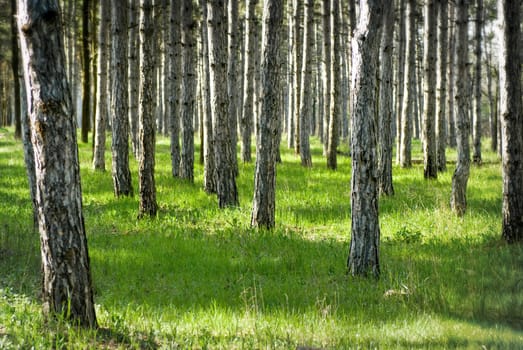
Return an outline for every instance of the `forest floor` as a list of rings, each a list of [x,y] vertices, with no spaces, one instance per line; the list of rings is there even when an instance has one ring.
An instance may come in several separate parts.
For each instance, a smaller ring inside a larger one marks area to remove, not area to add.
[[[99,348],[118,349],[293,349],[420,348],[523,349],[523,245],[506,245],[501,238],[501,166],[497,155],[483,147],[484,165],[472,166],[468,189],[468,210],[462,219],[450,212],[449,203],[455,151],[448,150],[449,169],[433,181],[424,181],[422,164],[416,164],[410,169],[393,168],[395,196],[380,199],[381,252],[381,279],[350,278],[345,272],[350,238],[350,158],[340,155],[338,172],[327,171],[318,140],[312,139],[313,169],[303,169],[293,151],[282,145],[282,164],[278,165],[276,216],[277,228],[271,232],[249,228],[253,186],[254,163],[239,165],[240,208],[219,210],[215,196],[206,194],[202,188],[203,166],[196,164],[194,184],[171,177],[168,138],[157,137],[156,178],[160,210],[157,219],[137,220],[138,197],[116,199],[113,195],[111,172],[92,172],[91,167],[91,145],[81,144],[80,149],[84,212],[90,254],[99,329],[88,331],[69,325],[59,318],[46,321],[42,317],[40,299],[40,259],[38,234],[32,228],[31,210],[21,144],[13,140],[12,129],[2,129],[0,140],[0,348],[71,349]],[[135,194],[138,188],[136,160],[131,161]],[[420,142],[413,142],[414,159],[422,159]],[[106,156],[106,166],[110,169],[110,152]]]

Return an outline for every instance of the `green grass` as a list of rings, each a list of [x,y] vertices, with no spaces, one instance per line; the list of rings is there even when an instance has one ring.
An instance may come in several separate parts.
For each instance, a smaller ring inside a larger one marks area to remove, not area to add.
[[[89,245],[99,329],[90,331],[76,328],[59,319],[43,320],[39,299],[39,235],[32,230],[31,213],[21,147],[12,137],[12,129],[0,131],[0,348],[73,349],[97,348],[122,349],[176,348],[183,349],[295,349],[300,346],[331,349],[382,348],[423,348],[518,349],[523,347],[523,246],[507,246],[500,238],[501,208],[501,179],[499,158],[484,147],[485,165],[472,167],[468,190],[468,212],[463,218],[456,218],[448,208],[453,165],[435,181],[424,181],[420,163],[409,169],[394,168],[395,197],[380,199],[381,249],[382,276],[378,281],[348,277],[345,266],[350,236],[350,158],[340,156],[338,172],[327,171],[318,140],[312,139],[314,168],[303,169],[294,153],[282,146],[283,163],[278,166],[276,228],[272,233],[249,228],[254,164],[240,164],[239,184],[240,208],[219,211],[216,198],[202,191],[203,168],[196,164],[194,184],[170,177],[168,138],[158,139],[156,176],[160,209],[157,220],[137,220],[138,198],[113,198],[111,172],[98,173],[91,171],[91,145],[80,145],[84,213]],[[131,163],[134,185],[137,190],[137,165],[134,159]],[[414,143],[414,157],[421,160],[420,143]],[[448,157],[455,161],[455,152],[449,149]],[[110,153],[105,158],[110,167]]]

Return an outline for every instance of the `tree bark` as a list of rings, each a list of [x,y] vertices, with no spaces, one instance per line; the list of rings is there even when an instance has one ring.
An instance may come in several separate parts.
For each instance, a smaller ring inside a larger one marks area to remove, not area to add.
[[[301,24],[304,4],[302,0],[293,0],[293,24],[294,28],[293,32],[294,36],[293,65],[293,80],[294,92],[293,96],[294,100],[294,146],[296,154],[300,154],[300,130],[301,92],[302,80],[301,76],[302,66],[302,50],[303,31],[301,28]]]
[[[140,130],[139,143],[141,151],[139,161],[139,192],[140,196],[139,211],[139,217],[149,216],[150,217],[155,217],[157,213],[156,191],[154,174],[155,162],[155,122],[153,89],[152,88],[155,70],[154,49],[154,35],[155,29],[153,19],[153,5],[151,0],[140,0],[140,20],[139,24],[140,40],[140,91],[139,114]]]
[[[138,112],[139,98],[139,88],[140,84],[139,71],[139,19],[138,0],[130,0],[129,17],[129,50],[128,48],[129,60],[128,75],[129,83],[128,87],[129,109],[129,131],[133,153],[136,160],[139,160],[140,156],[139,139],[139,116]]]
[[[456,19],[456,32],[457,36],[456,41],[457,45],[456,50],[457,69],[456,92],[457,113],[456,118],[457,140],[457,162],[455,171],[452,180],[451,206],[453,210],[459,217],[465,214],[467,205],[466,198],[466,192],[470,166],[470,154],[469,137],[470,131],[469,104],[468,71],[467,67],[468,53],[468,0],[457,0],[456,5],[457,12]]]
[[[256,159],[255,186],[253,204],[251,215],[251,225],[271,229],[275,226],[275,198],[276,176],[276,161],[279,142],[279,127],[280,75],[282,70],[279,64],[279,51],[281,46],[281,27],[283,23],[283,2],[278,0],[265,0],[264,4],[263,17],[263,36],[262,61],[261,112],[257,142]]]
[[[90,80],[91,76],[90,69],[90,60],[89,37],[89,18],[90,0],[83,0],[82,13],[82,43],[83,73],[82,117],[81,140],[84,144],[88,142],[88,135],[90,128],[90,94],[91,84]]]
[[[476,57],[475,67],[474,102],[473,121],[473,163],[479,165],[482,163],[481,146],[481,132],[482,128],[481,117],[481,98],[482,66],[481,58],[482,54],[482,48],[483,42],[482,38],[483,22],[483,0],[477,0],[475,28],[475,59]]]
[[[105,152],[107,121],[108,110],[107,109],[108,104],[107,95],[107,56],[108,51],[107,47],[108,31],[110,27],[110,19],[111,9],[109,0],[100,0],[100,19],[98,37],[98,59],[97,86],[96,121],[95,126],[96,128],[93,161],[93,170],[105,171]]]
[[[331,29],[334,33],[334,27],[331,27],[331,0],[324,0],[322,6],[322,22],[323,32],[322,38],[323,43],[321,53],[322,60],[321,61],[321,78],[322,84],[321,84],[323,95],[323,108],[322,112],[323,116],[323,134],[320,134],[324,146],[323,151],[327,158],[327,165],[330,169],[328,151],[329,127],[329,121],[331,110],[330,106],[331,98],[331,77],[332,79],[331,70],[332,66],[338,68],[338,64],[331,66],[331,37],[336,41],[336,36],[331,36]],[[336,168],[335,164],[332,169]],[[337,54],[339,52],[333,51]]]
[[[521,52],[522,48],[521,35],[521,7],[519,1],[501,0],[498,4],[498,12],[500,27],[500,36],[499,41],[501,45],[500,62],[500,100],[502,149],[503,183],[502,237],[509,243],[514,243],[523,241],[523,188],[523,152],[523,119],[521,71]]]
[[[438,33],[437,84],[436,109],[436,132],[437,154],[437,165],[438,171],[446,171],[446,165],[447,125],[446,120],[447,74],[448,40],[448,0],[439,0],[438,18],[439,22]]]
[[[194,127],[193,120],[195,116],[197,78],[196,73],[196,44],[195,37],[196,23],[193,17],[193,5],[191,0],[183,0],[182,13],[182,44],[183,48],[182,65],[182,71],[183,71],[181,115],[182,119],[182,143],[180,171],[180,178],[194,182]]]
[[[392,159],[393,137],[393,118],[394,114],[393,105],[393,57],[394,9],[393,0],[384,4],[384,28],[381,40],[381,50],[380,55],[381,69],[379,94],[379,152],[379,167],[378,165],[379,176],[378,180],[379,190],[381,194],[389,196],[394,194],[394,190],[392,180]]]
[[[380,233],[378,215],[377,141],[375,120],[376,68],[378,56],[383,9],[381,0],[361,0],[360,5],[360,18],[353,39],[352,70],[352,136],[351,145],[352,153],[351,204],[351,221],[352,219],[350,250],[348,260],[348,271],[354,276],[365,276],[371,273],[377,278],[380,274],[379,253],[379,247]]]
[[[127,58],[127,46],[128,42],[127,33],[127,0],[112,0],[112,24],[111,28],[112,36],[112,51],[111,70],[113,78],[112,83],[111,105],[112,123],[112,174],[114,186],[114,192],[117,197],[122,196],[132,196],[133,192],[129,164],[129,155],[128,138],[129,132],[128,109]]]
[[[301,160],[301,165],[305,167],[312,167],[312,163],[309,138],[310,132],[310,126],[312,111],[312,78],[314,37],[313,33],[314,17],[314,5],[313,0],[306,0],[305,5],[304,16],[303,49],[301,71],[301,78],[299,120],[297,132],[299,133],[299,152]]]
[[[43,280],[42,294],[44,315],[60,314],[78,324],[88,327],[97,327],[97,322],[94,307],[88,250],[82,208],[82,200],[76,132],[76,125],[68,82],[66,77],[62,27],[59,3],[55,0],[22,0],[18,2],[19,8],[18,22],[29,107],[30,111],[32,140],[36,162],[36,192],[41,248]]]
[[[20,139],[22,135],[21,116],[21,98],[20,93],[19,63],[18,40],[16,22],[17,8],[16,4],[16,0],[11,0],[11,65],[13,76],[14,102],[14,109],[15,131],[14,135],[15,139]]]
[[[399,10],[398,29],[398,62],[396,82],[396,104],[395,102],[396,120],[396,163],[401,165],[401,151],[403,116],[402,117],[403,107],[405,87],[405,64],[406,60],[405,56],[406,52],[406,18],[405,14],[406,10],[405,0],[399,0],[400,6]]]
[[[448,113],[447,117],[448,131],[448,135],[447,142],[450,147],[455,148],[456,146],[455,110],[455,89],[456,81],[455,77],[456,55],[456,36],[455,13],[455,5],[453,1],[449,1],[449,24],[451,28],[449,35],[449,44],[448,81]]]
[[[329,40],[333,40],[329,46],[330,51],[329,70],[330,74],[329,97],[329,117],[328,130],[326,142],[327,146],[327,167],[333,170],[337,170],[337,148],[339,141],[340,109],[340,82],[341,78],[340,61],[341,47],[339,28],[339,0],[330,0],[331,4],[330,9],[330,15],[331,31]]]
[[[236,176],[238,173],[238,164],[236,150],[238,136],[237,135],[237,128],[238,112],[239,108],[238,104],[241,87],[237,88],[237,68],[239,52],[239,40],[238,11],[238,0],[228,0],[228,51],[227,84],[229,103],[229,110],[228,108],[230,138],[232,145],[232,155],[231,159]]]
[[[169,30],[169,62],[168,87],[170,119],[169,128],[170,126],[170,144],[172,176],[179,177],[180,163],[180,113],[181,77],[182,68],[181,63],[181,55],[182,47],[180,38],[181,36],[181,14],[179,10],[181,7],[181,0],[172,0],[170,3],[170,15],[169,19],[170,23]]]
[[[235,173],[232,160],[232,144],[230,139],[228,111],[228,101],[227,90],[220,85],[227,80],[227,57],[226,53],[227,27],[227,18],[224,10],[225,8],[224,0],[210,0],[207,2],[208,8],[209,52],[210,62],[210,79],[211,101],[212,112],[214,124],[215,160],[217,179],[217,194],[220,208],[235,206],[239,205]]]
[[[438,170],[436,140],[436,86],[437,82],[436,67],[437,43],[437,9],[436,0],[426,0],[425,5],[425,29],[424,52],[424,92],[423,129],[424,176],[425,179],[436,179]]]

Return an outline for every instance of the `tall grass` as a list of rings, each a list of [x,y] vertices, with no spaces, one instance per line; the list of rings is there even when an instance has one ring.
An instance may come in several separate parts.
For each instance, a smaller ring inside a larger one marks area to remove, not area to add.
[[[260,231],[249,228],[254,164],[240,164],[239,188],[240,208],[219,211],[216,198],[202,191],[202,167],[196,164],[194,184],[170,177],[168,138],[158,137],[156,176],[160,209],[157,219],[137,220],[138,198],[113,198],[111,172],[101,173],[91,171],[91,145],[80,144],[84,212],[90,252],[99,330],[81,330],[58,319],[46,320],[41,317],[39,297],[39,235],[33,231],[21,146],[13,140],[11,130],[0,132],[0,348],[137,348],[223,349],[370,348],[458,348],[515,349],[523,347],[523,246],[507,246],[500,238],[501,206],[500,164],[495,154],[484,151],[485,165],[471,168],[468,195],[468,212],[463,218],[456,218],[449,209],[450,188],[453,165],[435,181],[424,181],[420,163],[409,169],[394,168],[395,197],[380,198],[381,250],[382,277],[378,280],[353,278],[346,275],[346,262],[350,232],[350,159],[340,155],[338,172],[326,169],[318,140],[313,139],[313,169],[303,169],[293,152],[282,147],[282,162],[277,168],[277,228],[272,231]],[[134,185],[137,190],[137,163],[131,160]],[[414,156],[421,160],[420,143],[414,143]],[[455,154],[449,150],[449,157],[455,160]],[[110,153],[105,156],[110,166]]]

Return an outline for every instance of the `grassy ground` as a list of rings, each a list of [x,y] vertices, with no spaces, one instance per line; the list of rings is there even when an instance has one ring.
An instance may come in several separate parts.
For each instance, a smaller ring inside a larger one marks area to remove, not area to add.
[[[501,186],[500,165],[496,154],[484,153],[485,164],[471,169],[468,191],[468,211],[464,218],[456,218],[449,209],[452,166],[435,181],[424,181],[420,163],[407,170],[394,167],[395,197],[380,199],[381,249],[382,275],[380,281],[353,278],[345,275],[350,231],[350,159],[341,155],[337,172],[327,171],[317,140],[313,140],[313,169],[303,169],[294,153],[282,147],[283,163],[278,167],[277,192],[277,228],[272,232],[259,232],[248,227],[253,189],[253,164],[241,164],[238,181],[241,208],[218,210],[216,198],[202,191],[202,167],[196,165],[194,184],[170,178],[168,140],[159,137],[157,149],[157,181],[160,212],[156,220],[137,220],[138,198],[114,199],[110,172],[96,173],[90,170],[91,146],[80,145],[84,210],[92,267],[97,313],[101,329],[90,331],[78,329],[58,319],[45,322],[42,318],[39,297],[39,240],[31,225],[31,214],[21,146],[12,140],[12,130],[1,129],[0,134],[0,348],[46,348],[71,349],[98,348],[263,349],[330,348],[422,348],[523,349],[523,246],[507,246],[500,238],[501,206]],[[132,161],[133,181],[137,190],[137,164]],[[421,160],[419,143],[414,143],[414,156]],[[449,158],[455,161],[455,154],[449,150]],[[110,153],[105,159],[110,168]]]

